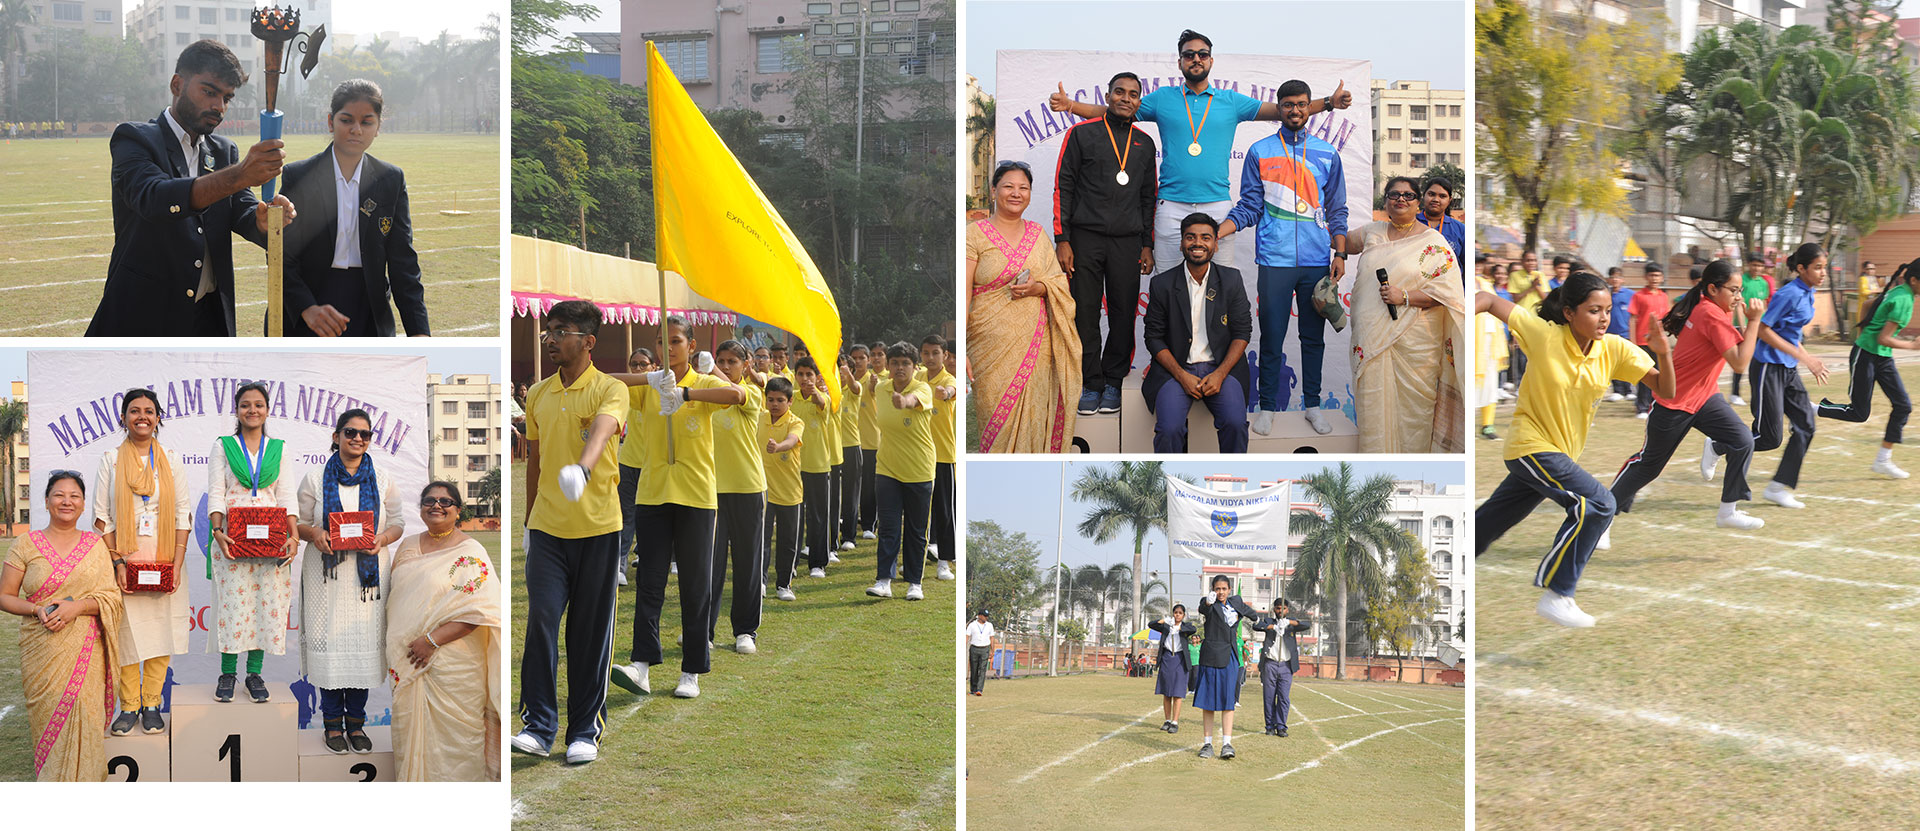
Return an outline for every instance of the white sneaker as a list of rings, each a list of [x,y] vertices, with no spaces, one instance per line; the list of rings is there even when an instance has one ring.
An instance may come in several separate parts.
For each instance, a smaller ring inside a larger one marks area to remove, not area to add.
[[[950,567],[949,562],[945,560],[941,560],[938,564],[937,569],[937,579],[950,581],[955,579],[955,575]]]
[[[934,543],[927,543],[925,547],[925,551],[929,559],[937,559],[938,552],[938,545]]]
[[[1323,407],[1312,407],[1305,410],[1306,419],[1313,430],[1318,434],[1325,435],[1331,433],[1332,427],[1325,416]]]
[[[591,742],[583,741],[576,741],[569,744],[566,755],[567,763],[575,765],[593,762],[597,759],[597,746]]]
[[[541,744],[539,740],[529,732],[523,731],[513,737],[509,742],[513,751],[542,758],[550,755],[550,748]]]
[[[1892,479],[1904,479],[1909,477],[1908,473],[1895,465],[1891,460],[1876,460],[1871,467],[1872,471]]]
[[[1738,395],[1733,395],[1730,399],[1730,403],[1735,406],[1747,406],[1748,403],[1745,399]]]
[[[676,561],[672,563],[670,563],[670,574],[678,575],[679,571]]]
[[[1610,527],[1602,533],[1596,543],[1596,549],[1601,551],[1610,550],[1611,546],[1610,533]]]
[[[905,599],[911,601],[922,600],[924,597],[920,583],[911,583]]]
[[[1720,456],[1713,449],[1713,440],[1705,438],[1701,457],[1700,468],[1704,481],[1712,482],[1715,472]]]
[[[886,598],[892,597],[889,580],[882,579],[877,581],[873,586],[866,590],[866,594],[870,596]]]
[[[809,577],[814,578],[823,578],[827,576],[823,568],[814,568],[809,571]]]
[[[757,649],[754,636],[750,634],[744,634],[737,637],[735,647],[736,652],[740,654],[757,654]]]
[[[1505,382],[1500,385],[1501,389],[1508,392],[1515,391],[1516,385],[1511,382]]]
[[[674,691],[673,696],[677,698],[691,699],[699,697],[698,674],[683,672],[679,684]]]
[[[1573,598],[1559,594],[1550,589],[1545,591],[1536,605],[1536,613],[1552,622],[1570,628],[1589,628],[1595,626],[1595,619],[1579,609]]]
[[[810,546],[803,546],[799,553],[803,556],[810,554]]]
[[[1625,396],[1617,392],[1610,392],[1604,396],[1602,400],[1606,402],[1617,402],[1625,399]]]
[[[1636,418],[1640,420],[1648,420],[1650,416],[1650,411],[1645,411],[1637,413]]]
[[[876,539],[875,533],[871,530],[862,531],[861,538],[865,540],[872,540]]]
[[[839,550],[844,551],[849,551],[855,549],[855,544],[851,541],[843,541],[840,545]]]
[[[782,601],[793,601],[797,598],[795,594],[790,588],[782,587],[777,589],[777,598]]]
[[[1263,436],[1270,435],[1272,424],[1272,413],[1263,409],[1255,413],[1251,423],[1251,431]]]
[[[616,572],[616,586],[626,586],[629,582],[627,575],[623,572]]]
[[[836,554],[829,552],[828,556],[829,564],[837,564],[841,562],[841,559]]]
[[[1776,483],[1771,483],[1763,490],[1761,497],[1782,507],[1798,509],[1805,507],[1804,503],[1795,498],[1791,490]]]
[[[1716,523],[1718,527],[1740,530],[1757,530],[1764,526],[1764,520],[1750,515],[1742,511],[1734,510],[1731,514],[1717,517]]]
[[[650,694],[649,669],[651,665],[641,662],[636,662],[630,665],[612,664],[610,678],[615,685],[635,694]]]

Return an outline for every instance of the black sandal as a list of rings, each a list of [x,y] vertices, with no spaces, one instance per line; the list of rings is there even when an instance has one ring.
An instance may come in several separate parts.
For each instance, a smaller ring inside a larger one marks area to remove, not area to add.
[[[349,753],[349,744],[344,734],[344,724],[343,720],[327,719],[324,724],[326,734],[325,739],[325,747],[331,753],[337,755],[344,755]]]
[[[347,724],[346,739],[353,753],[360,754],[372,754],[373,746],[368,736],[363,729],[364,720],[349,718],[345,720]]]

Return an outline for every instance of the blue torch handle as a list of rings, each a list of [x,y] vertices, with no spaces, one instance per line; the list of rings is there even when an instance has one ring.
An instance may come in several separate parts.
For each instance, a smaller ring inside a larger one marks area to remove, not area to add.
[[[261,141],[273,140],[282,138],[284,113],[278,110],[268,111],[263,110],[259,113]],[[276,180],[270,180],[262,186],[262,202],[272,202],[274,195]]]

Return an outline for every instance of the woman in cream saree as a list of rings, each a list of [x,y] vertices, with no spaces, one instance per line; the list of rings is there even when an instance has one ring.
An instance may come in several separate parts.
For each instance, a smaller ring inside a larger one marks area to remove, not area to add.
[[[456,529],[462,505],[455,485],[435,481],[422,492],[420,510],[428,532],[403,539],[391,567],[391,595],[387,602],[386,660],[393,685],[392,735],[399,781],[499,781],[500,749],[501,584],[482,545]]]
[[[1387,183],[1387,222],[1373,222],[1357,230],[1364,250],[1353,272],[1356,281],[1352,294],[1352,372],[1361,453],[1423,453],[1458,452],[1464,449],[1463,349],[1465,344],[1464,277],[1449,245],[1440,234],[1415,219],[1417,188],[1409,178],[1397,177]],[[1375,275],[1384,268],[1389,280],[1380,286]]]
[[[105,544],[98,535],[75,527],[86,506],[83,483],[76,472],[54,471],[45,497],[52,518],[48,527],[15,540],[0,571],[0,609],[21,617],[19,643],[21,672],[36,779],[40,781],[103,781],[107,774],[104,747],[107,723],[114,706],[109,685],[118,665],[121,595]]]
[[[995,215],[967,226],[966,259],[970,282],[966,352],[981,431],[979,452],[1061,453],[1073,435],[1080,388],[1081,345],[1075,327],[1075,307],[1068,280],[1055,258],[1050,236],[1041,225],[1020,219],[1030,197],[1031,179],[1024,163],[1002,163],[994,175]]]

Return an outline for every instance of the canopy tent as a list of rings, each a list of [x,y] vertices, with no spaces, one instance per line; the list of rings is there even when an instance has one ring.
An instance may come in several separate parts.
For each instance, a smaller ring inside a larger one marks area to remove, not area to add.
[[[595,303],[609,324],[637,323],[655,325],[660,322],[660,276],[653,263],[591,252],[557,242],[514,234],[511,240],[511,294],[515,316],[540,317],[560,301],[579,299]],[[670,272],[666,273],[666,311],[684,318],[692,325],[736,325],[739,316],[715,302],[692,292],[680,275]]]

